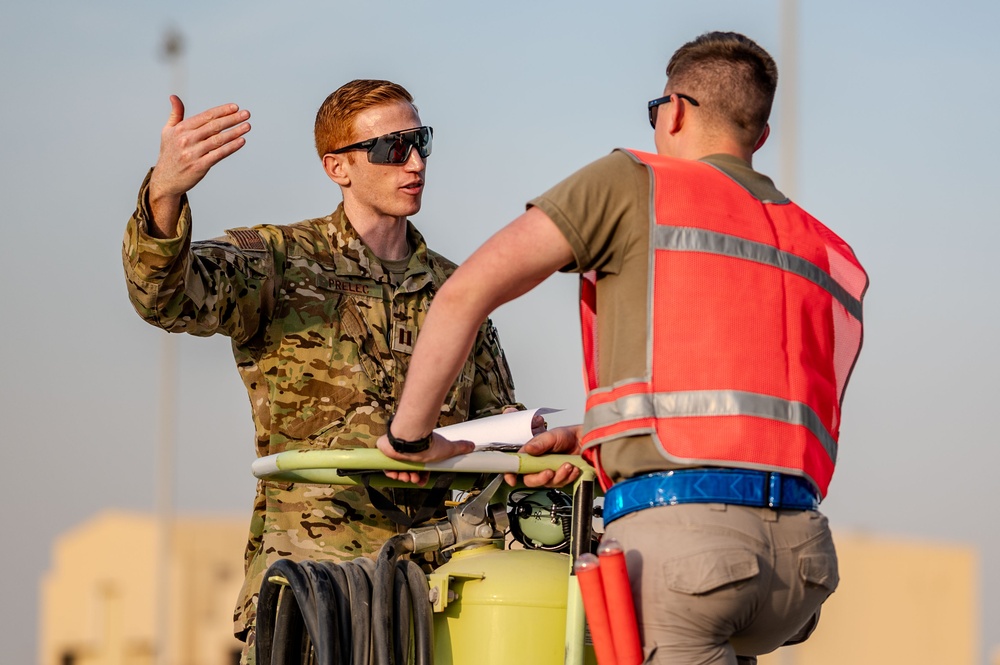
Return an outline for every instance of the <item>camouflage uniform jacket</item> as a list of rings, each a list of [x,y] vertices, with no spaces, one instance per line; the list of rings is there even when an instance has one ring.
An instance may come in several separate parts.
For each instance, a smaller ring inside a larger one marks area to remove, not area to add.
[[[379,259],[363,244],[340,207],[330,216],[282,226],[270,225],[227,231],[227,238],[191,243],[191,210],[184,199],[176,239],[157,239],[148,235],[148,174],[124,237],[123,258],[130,300],[142,319],[165,330],[204,336],[220,334],[230,336],[235,359],[252,405],[258,457],[293,449],[373,447],[398,399],[414,343],[433,296],[455,265],[427,248],[421,235],[408,223],[408,238],[413,251],[402,282],[394,288]],[[246,577],[234,618],[237,635],[253,624],[262,572],[278,558],[343,560],[374,553],[396,528],[372,508],[362,489],[259,481],[245,557]],[[494,327],[487,320],[459,378],[448,394],[440,419],[442,425],[495,414],[515,404],[513,382]]]

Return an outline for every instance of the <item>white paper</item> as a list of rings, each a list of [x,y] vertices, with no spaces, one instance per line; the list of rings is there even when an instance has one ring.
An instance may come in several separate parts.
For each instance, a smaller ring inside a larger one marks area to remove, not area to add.
[[[544,415],[561,411],[557,409],[543,407],[513,412],[464,422],[435,429],[435,432],[450,440],[467,440],[476,444],[476,450],[496,450],[515,452],[534,436],[531,425],[534,415]]]

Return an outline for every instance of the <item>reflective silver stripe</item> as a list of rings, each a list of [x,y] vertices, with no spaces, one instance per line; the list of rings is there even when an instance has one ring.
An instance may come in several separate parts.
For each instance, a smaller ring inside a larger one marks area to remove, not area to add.
[[[741,391],[722,390],[718,391],[693,391],[627,395],[611,402],[593,406],[587,409],[584,421],[584,433],[623,422],[645,418],[707,417],[714,416],[753,416],[806,427],[821,443],[832,461],[836,462],[838,445],[817,414],[805,403],[787,400],[767,395]],[[647,426],[642,431],[650,431]]]
[[[654,235],[655,248],[679,251],[697,251],[744,259],[771,266],[793,273],[814,283],[830,293],[858,321],[862,320],[862,302],[855,298],[825,271],[807,260],[769,245],[726,234],[695,228],[660,225],[655,228]]]

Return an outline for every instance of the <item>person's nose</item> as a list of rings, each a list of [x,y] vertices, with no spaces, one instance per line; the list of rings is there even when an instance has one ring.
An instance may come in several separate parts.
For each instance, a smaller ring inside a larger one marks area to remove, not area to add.
[[[426,167],[426,161],[420,155],[418,150],[415,146],[411,147],[409,156],[404,164],[404,168],[409,172],[422,172]]]

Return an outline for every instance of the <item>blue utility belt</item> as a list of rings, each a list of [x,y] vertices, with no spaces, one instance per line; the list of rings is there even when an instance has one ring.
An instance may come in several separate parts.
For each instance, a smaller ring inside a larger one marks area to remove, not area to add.
[[[740,469],[694,468],[650,473],[617,482],[606,492],[603,510],[603,521],[607,524],[627,514],[652,507],[692,503],[718,503],[792,510],[817,510],[820,498],[812,483],[804,478],[786,474]]]

